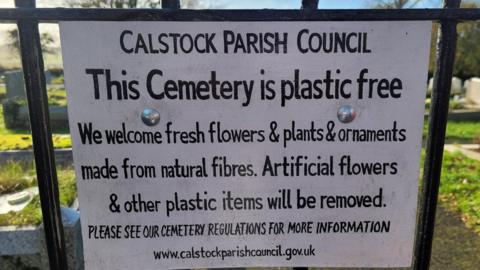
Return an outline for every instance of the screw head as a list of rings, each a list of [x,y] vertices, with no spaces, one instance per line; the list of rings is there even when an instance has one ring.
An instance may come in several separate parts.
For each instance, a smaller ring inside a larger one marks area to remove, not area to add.
[[[348,123],[352,122],[355,118],[356,117],[356,113],[353,107],[349,105],[343,105],[341,106],[340,106],[337,112],[337,116],[339,121],[343,123]]]
[[[157,110],[150,108],[145,108],[142,113],[141,116],[141,118],[144,124],[148,126],[154,126],[158,124],[160,120],[160,114]]]

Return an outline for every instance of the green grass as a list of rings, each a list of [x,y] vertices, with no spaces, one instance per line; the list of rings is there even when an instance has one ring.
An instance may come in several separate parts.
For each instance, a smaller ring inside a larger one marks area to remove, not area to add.
[[[0,226],[15,225],[37,225],[41,223],[42,219],[41,209],[39,196],[37,194],[33,199],[21,212],[10,212],[6,214],[0,215]],[[61,205],[66,206],[71,205],[77,196],[74,172],[72,166],[66,166],[64,167],[58,167],[57,172],[59,185],[60,201]],[[10,163],[6,165],[2,165],[2,169],[0,171],[0,185],[1,185],[2,177],[9,180],[11,176],[16,175],[21,177],[21,173],[19,176],[18,168],[23,168],[23,175],[29,176],[32,180],[25,184],[25,187],[34,186],[36,185],[36,174],[32,164]],[[13,188],[13,190],[20,189],[18,188]],[[23,183],[22,180],[18,182]]]
[[[447,140],[454,142],[467,142],[472,143],[472,141],[475,137],[480,135],[480,121],[474,122],[453,122],[449,121],[447,124],[447,130],[446,132],[447,136]]]
[[[462,213],[462,219],[468,227],[480,234],[480,162],[471,159],[459,153],[453,153],[445,152],[444,155],[442,170],[442,177],[440,189],[440,199],[445,202],[454,209]]]
[[[27,165],[22,164],[18,162],[8,162],[0,167],[0,195],[6,194],[18,191],[32,186],[36,184],[35,176],[35,172],[33,166],[33,164]]]
[[[446,143],[472,143],[476,137],[480,136],[480,121],[459,122],[447,121],[446,139]],[[428,132],[428,121],[424,125],[424,130],[423,132],[425,138]]]
[[[0,135],[0,151],[13,150],[25,150],[32,149],[33,145],[31,135],[12,134]],[[55,148],[71,148],[71,139],[70,135],[54,134],[53,137],[53,144]]]
[[[49,105],[63,106],[67,106],[66,90],[64,89],[49,89],[47,92],[48,97]]]
[[[60,76],[58,77],[57,77],[53,79],[52,80],[52,84],[64,84],[64,76]]]

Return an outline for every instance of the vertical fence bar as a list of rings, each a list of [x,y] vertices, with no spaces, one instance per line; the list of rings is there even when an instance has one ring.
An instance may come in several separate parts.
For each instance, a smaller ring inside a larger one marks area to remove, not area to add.
[[[450,20],[442,20],[440,26],[437,44],[436,64],[433,84],[432,103],[429,121],[429,129],[427,141],[424,168],[422,192],[422,205],[417,235],[414,266],[415,270],[428,270],[430,261],[434,229],[435,218],[440,180],[445,137],[452,77],[453,73],[453,66],[455,58],[456,41],[457,35],[456,28],[457,22]],[[444,8],[459,8],[461,0],[444,0]]]
[[[24,75],[33,143],[36,168],[46,241],[50,267],[53,270],[67,270],[67,263],[59,199],[58,185],[49,117],[48,102],[44,72],[44,68],[38,26],[38,22],[31,20],[19,20],[18,26],[22,63]],[[22,8],[26,7],[31,8],[35,8],[35,0],[15,0],[15,4],[17,8]]]
[[[302,4],[301,9],[312,11],[312,10],[316,10],[318,7],[318,0],[302,0]]]
[[[162,0],[162,8],[171,9],[180,9],[180,0]]]

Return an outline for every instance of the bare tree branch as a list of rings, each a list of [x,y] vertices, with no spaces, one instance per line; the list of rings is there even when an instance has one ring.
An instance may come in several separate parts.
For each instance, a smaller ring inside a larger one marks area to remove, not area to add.
[[[420,0],[376,0],[374,6],[375,7],[377,8],[394,9],[413,8],[414,7],[422,1]]]

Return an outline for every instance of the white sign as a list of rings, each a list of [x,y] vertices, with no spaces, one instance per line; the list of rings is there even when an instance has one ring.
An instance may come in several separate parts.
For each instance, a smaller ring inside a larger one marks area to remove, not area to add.
[[[431,22],[61,22],[61,32],[69,115],[79,196],[86,269],[147,269],[258,266],[389,267],[406,267],[411,265],[415,226],[421,142]],[[142,120],[143,112],[151,122],[147,126]],[[155,112],[160,115],[160,121],[155,125]]]

